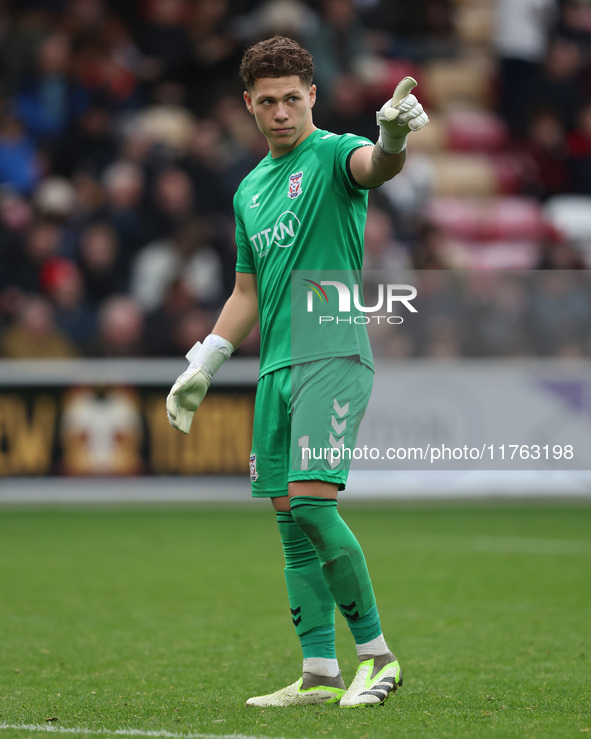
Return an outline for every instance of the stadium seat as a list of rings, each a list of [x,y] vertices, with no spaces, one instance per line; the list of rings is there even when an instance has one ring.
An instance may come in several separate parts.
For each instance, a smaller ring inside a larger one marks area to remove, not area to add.
[[[459,239],[454,239],[453,246],[443,255],[453,269],[478,270],[524,270],[535,269],[539,261],[539,250],[536,242],[528,241],[498,241],[482,242],[466,241]]]
[[[542,211],[538,203],[533,199],[521,197],[501,197],[482,200],[467,198],[434,198],[429,205],[427,214],[429,219],[452,236],[469,241],[493,241],[535,242],[545,234],[545,224]]]
[[[498,115],[491,111],[483,110],[463,110],[450,112],[446,117],[447,146],[452,150],[464,152],[497,152],[501,150],[508,144],[509,134],[506,124]]]
[[[435,195],[452,197],[463,196],[489,196],[495,194],[497,190],[497,179],[495,170],[487,156],[482,154],[466,153],[444,152],[432,156],[432,164],[434,176],[433,191]]]
[[[542,210],[537,201],[532,198],[522,197],[502,197],[492,201],[488,212],[489,238],[497,239],[532,240],[540,239],[545,234],[545,228]]]
[[[464,45],[491,45],[494,36],[495,26],[495,0],[462,0],[462,2],[456,2],[457,6],[454,13],[454,24],[459,41]]]
[[[490,57],[478,55],[468,55],[452,60],[439,60],[428,62],[424,65],[422,80],[422,94],[427,108],[431,110],[448,110],[462,108],[477,108],[486,107],[489,103],[494,72],[494,65]]]
[[[412,152],[419,152],[432,153],[441,151],[447,147],[447,122],[445,116],[437,113],[433,114],[429,113],[429,124],[412,135]]]
[[[479,205],[475,201],[465,198],[436,197],[431,199],[427,206],[426,218],[450,235],[458,239],[468,241],[478,239],[479,222],[478,224]]]
[[[560,195],[548,199],[544,207],[544,215],[553,226],[568,238],[577,241],[591,241],[591,196],[579,195]]]
[[[539,250],[538,243],[534,241],[513,241],[504,240],[500,241],[491,241],[480,243],[472,243],[468,245],[470,256],[469,262],[473,269],[491,269],[495,270],[510,269],[528,270],[536,268],[539,261]]]
[[[369,79],[370,67],[365,68],[367,64],[367,60],[362,60],[361,65],[358,72],[367,85],[366,92],[372,99],[375,97],[375,103],[379,102],[383,103],[392,93],[398,83],[406,76],[411,76],[417,81],[419,88],[422,88],[422,67],[410,61],[403,59],[390,59],[381,63],[379,74],[376,76],[373,72],[373,78]]]
[[[520,158],[509,152],[499,152],[491,155],[490,161],[495,173],[496,185],[496,190],[499,195],[511,195],[519,192],[523,181],[523,162]]]

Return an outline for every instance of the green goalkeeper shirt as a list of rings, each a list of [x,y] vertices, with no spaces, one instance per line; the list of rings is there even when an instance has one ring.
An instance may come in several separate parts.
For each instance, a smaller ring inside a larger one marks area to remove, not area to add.
[[[312,296],[303,280],[294,280],[292,298],[292,274],[311,275],[315,286],[329,272],[348,274],[350,280],[359,282],[363,263],[363,237],[367,213],[368,191],[355,183],[348,168],[349,155],[357,148],[373,144],[368,139],[351,134],[339,135],[317,129],[288,154],[274,159],[269,153],[241,183],[234,198],[237,252],[236,272],[257,274],[261,344],[260,376],[286,366],[328,357],[358,355],[361,361],[373,369],[372,355],[365,325],[341,316],[339,324],[319,325],[316,307],[313,315],[310,299],[322,293],[316,288]],[[331,310],[335,311],[336,291],[332,288],[328,302]],[[292,342],[292,324],[300,336]],[[322,312],[329,312],[326,304]]]

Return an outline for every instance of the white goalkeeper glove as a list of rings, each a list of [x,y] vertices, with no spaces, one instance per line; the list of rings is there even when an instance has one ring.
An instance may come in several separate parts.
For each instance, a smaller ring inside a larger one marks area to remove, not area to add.
[[[408,76],[399,82],[394,92],[393,98],[383,105],[376,115],[380,131],[378,142],[387,153],[400,153],[406,148],[407,136],[412,131],[417,131],[428,123],[429,119],[423,108],[411,91],[418,84],[414,78]]]
[[[167,415],[170,423],[173,427],[185,434],[189,433],[194,414],[199,407],[207,392],[214,374],[230,356],[234,350],[232,344],[221,337],[211,334],[205,338],[204,343],[198,342],[189,350],[186,356],[190,363],[188,369],[177,378],[166,400]]]

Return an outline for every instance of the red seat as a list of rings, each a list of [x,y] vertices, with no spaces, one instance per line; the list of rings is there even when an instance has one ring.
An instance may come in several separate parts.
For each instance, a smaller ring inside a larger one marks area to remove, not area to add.
[[[507,127],[503,120],[493,112],[485,110],[468,110],[451,112],[447,115],[447,137],[448,147],[452,150],[466,152],[497,152],[501,150],[508,144],[509,136]]]
[[[503,197],[492,201],[488,212],[489,234],[488,238],[504,240],[539,240],[545,234],[545,229],[542,209],[535,199],[523,197]]]
[[[432,222],[454,237],[470,241],[537,241],[545,234],[545,226],[541,208],[535,200],[522,197],[501,197],[480,201],[467,198],[433,198],[427,207],[427,217]]]
[[[477,238],[478,227],[478,206],[472,201],[462,198],[447,198],[441,197],[431,199],[427,206],[426,218],[431,222],[453,237],[466,240],[473,240]]]
[[[533,241],[492,241],[470,245],[470,261],[473,269],[492,269],[496,270],[507,269],[519,269],[524,270],[536,268],[539,260],[539,247],[537,242]]]
[[[491,155],[491,164],[495,172],[496,186],[498,194],[509,195],[519,192],[523,179],[523,164],[520,158],[508,152],[499,152]]]

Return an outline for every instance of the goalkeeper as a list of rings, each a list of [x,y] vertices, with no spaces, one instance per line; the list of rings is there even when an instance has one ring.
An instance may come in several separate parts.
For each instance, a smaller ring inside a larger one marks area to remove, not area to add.
[[[311,55],[293,40],[278,36],[252,45],[245,53],[239,70],[246,89],[243,100],[269,145],[269,153],[240,184],[234,199],[237,249],[236,284],[211,333],[188,352],[189,367],[176,381],[167,399],[168,418],[174,428],[189,434],[191,423],[216,371],[259,321],[261,336],[260,376],[257,390],[250,469],[253,496],[272,499],[285,556],[285,575],[291,615],[303,652],[303,673],[296,682],[271,694],[249,698],[246,705],[262,707],[337,703],[343,707],[381,704],[402,682],[402,672],[382,633],[373,588],[361,547],[337,511],[337,493],[345,487],[348,471],[346,459],[333,466],[326,460],[309,465],[301,456],[302,439],[307,446],[325,448],[331,433],[342,435],[344,446],[352,449],[372,388],[373,362],[365,325],[357,325],[337,347],[319,344],[311,356],[292,356],[290,281],[292,270],[340,270],[361,274],[368,190],[394,177],[404,166],[408,133],[422,128],[429,120],[411,90],[417,83],[406,77],[376,116],[380,134],[376,144],[354,134],[338,135],[315,128],[312,112],[316,97]],[[335,608],[346,618],[355,643],[360,665],[348,689],[342,678],[335,650]]]

